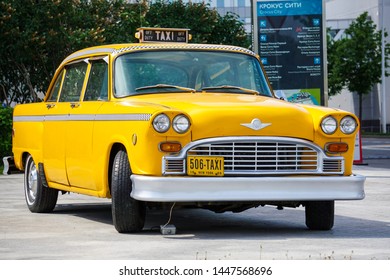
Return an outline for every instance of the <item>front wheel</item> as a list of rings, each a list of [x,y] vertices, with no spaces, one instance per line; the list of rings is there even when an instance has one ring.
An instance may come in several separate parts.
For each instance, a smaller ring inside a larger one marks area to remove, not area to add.
[[[311,230],[329,230],[333,228],[334,222],[334,201],[311,201],[305,203],[305,207],[306,223],[307,227]]]
[[[142,230],[145,222],[146,208],[145,203],[134,199],[130,195],[132,188],[132,183],[130,178],[131,174],[130,166],[127,154],[124,150],[119,150],[115,156],[112,168],[111,192],[112,200],[112,215],[114,226],[119,233],[124,233],[137,232]]]
[[[58,190],[46,187],[43,186],[41,178],[38,173],[38,171],[33,159],[30,154],[27,159],[25,168],[24,179],[24,185],[25,197],[27,205],[30,211],[36,213],[45,213],[50,212],[54,209],[57,202],[58,196]]]

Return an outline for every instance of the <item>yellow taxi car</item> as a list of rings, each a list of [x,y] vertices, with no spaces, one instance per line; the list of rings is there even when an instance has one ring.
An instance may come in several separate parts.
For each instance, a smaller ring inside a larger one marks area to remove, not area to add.
[[[143,28],[139,30],[140,43],[98,46],[77,51],[66,58],[56,71],[43,102],[19,105],[14,109],[13,126],[13,152],[16,166],[25,172],[24,186],[27,205],[31,212],[51,212],[55,207],[59,192],[71,192],[112,199],[112,214],[114,226],[118,232],[136,232],[143,229],[147,207],[191,206],[204,208],[219,212],[229,211],[238,212],[256,206],[274,205],[279,208],[305,206],[306,226],[313,230],[330,230],[334,223],[334,200],[358,200],[364,198],[364,177],[352,173],[355,134],[359,128],[358,118],[349,112],[323,107],[290,103],[275,97],[257,55],[251,51],[240,47],[222,45],[188,44],[188,30]]]

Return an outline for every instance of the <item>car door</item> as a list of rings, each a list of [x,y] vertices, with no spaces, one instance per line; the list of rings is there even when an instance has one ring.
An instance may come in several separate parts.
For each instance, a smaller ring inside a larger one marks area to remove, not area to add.
[[[65,164],[65,144],[66,120],[70,106],[58,101],[62,87],[66,71],[64,68],[60,73],[57,77],[54,85],[52,88],[48,98],[44,104],[43,104],[45,112],[43,126],[44,126],[43,133],[43,164],[45,171],[47,182],[53,182],[65,185],[68,185]]]
[[[103,103],[107,102],[108,96],[108,58],[94,58],[88,60],[89,67],[87,73],[86,84],[83,89],[82,100],[76,102],[70,107],[68,127],[66,135],[66,150],[65,154],[67,175],[71,186],[74,187],[93,190],[97,188],[94,176],[94,171],[97,159],[93,157],[93,132],[96,113]]]
[[[69,181],[66,166],[66,150],[69,145],[67,138],[68,131],[72,129],[70,120],[72,109],[78,106],[83,90],[88,65],[87,61],[83,60],[67,64],[62,71],[62,78],[58,78],[51,94],[47,101],[47,113],[45,117],[44,134],[44,165],[47,181],[69,186]]]

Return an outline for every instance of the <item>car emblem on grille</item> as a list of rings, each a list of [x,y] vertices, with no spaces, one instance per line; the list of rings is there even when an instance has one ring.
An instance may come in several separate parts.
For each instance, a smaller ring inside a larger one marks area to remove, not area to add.
[[[271,123],[263,123],[258,119],[256,118],[252,120],[251,123],[242,123],[241,125],[257,131],[271,125]]]

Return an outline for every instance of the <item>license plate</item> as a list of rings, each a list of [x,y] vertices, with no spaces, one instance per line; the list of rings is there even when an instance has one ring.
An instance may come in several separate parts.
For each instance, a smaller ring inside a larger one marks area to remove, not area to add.
[[[224,158],[222,157],[204,156],[188,156],[187,159],[187,174],[193,176],[223,176],[224,174]]]

